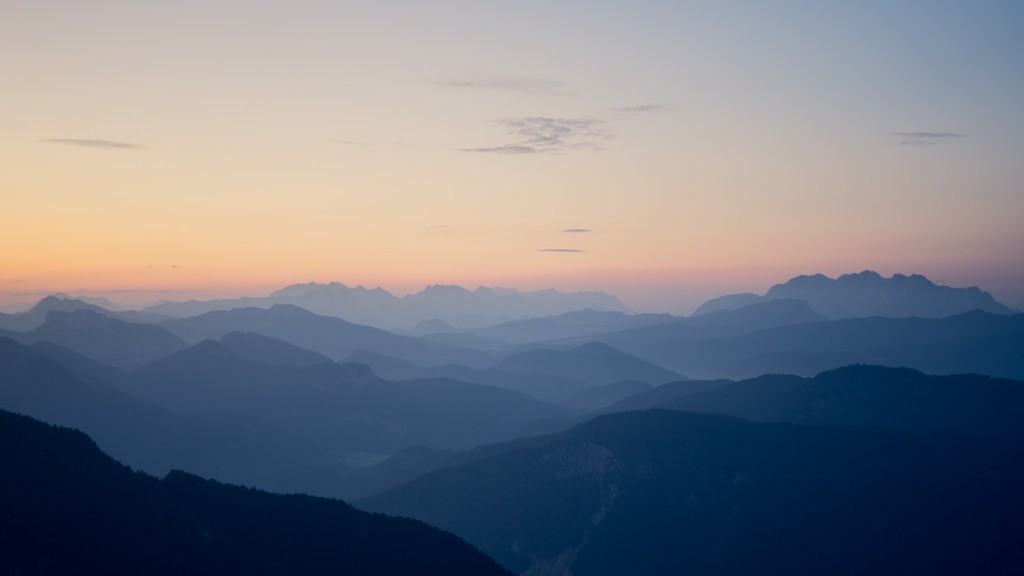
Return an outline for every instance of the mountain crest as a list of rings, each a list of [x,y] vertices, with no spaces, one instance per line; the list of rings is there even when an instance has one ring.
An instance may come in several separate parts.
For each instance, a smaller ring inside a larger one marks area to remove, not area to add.
[[[1014,312],[977,287],[955,288],[936,284],[924,276],[916,274],[908,275],[896,274],[887,279],[871,269],[858,273],[845,274],[833,279],[821,274],[797,276],[784,283],[772,286],[764,296],[749,294],[728,295],[705,302],[695,311],[694,316],[720,310],[735,309],[757,303],[780,299],[793,299],[806,300],[813,311],[831,319],[855,318],[872,316],[901,317],[943,318],[976,309],[998,314],[1008,314]]]

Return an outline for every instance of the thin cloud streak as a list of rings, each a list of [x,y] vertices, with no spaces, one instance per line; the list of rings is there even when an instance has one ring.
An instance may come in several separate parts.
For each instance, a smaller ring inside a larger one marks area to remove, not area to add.
[[[593,231],[591,229],[579,228],[570,228],[562,230],[562,232],[567,233],[588,233]]]
[[[92,148],[109,149],[138,149],[142,147],[135,144],[122,142],[96,139],[74,139],[57,138],[53,139],[44,139],[43,142],[68,145]]]
[[[611,108],[612,112],[625,113],[644,113],[659,112],[667,110],[670,107],[666,104],[656,103],[652,103],[646,104],[632,106]]]
[[[499,146],[466,148],[460,150],[468,152],[487,152],[505,154],[521,154],[554,153],[575,150],[600,150],[604,149],[596,142],[611,138],[612,134],[603,119],[593,118],[520,117],[500,119],[493,122],[497,125],[504,127],[507,135],[512,141]]]
[[[561,248],[544,248],[536,250],[539,252],[562,253],[581,253],[585,251],[583,250],[577,249]]]
[[[950,132],[940,132],[918,131],[916,132],[891,132],[892,135],[901,138],[900,145],[919,146],[927,146],[936,145],[951,139],[966,138],[966,134]]]
[[[531,146],[509,145],[504,146],[469,148],[463,148],[458,150],[465,152],[489,153],[508,154],[535,154],[539,151]]]

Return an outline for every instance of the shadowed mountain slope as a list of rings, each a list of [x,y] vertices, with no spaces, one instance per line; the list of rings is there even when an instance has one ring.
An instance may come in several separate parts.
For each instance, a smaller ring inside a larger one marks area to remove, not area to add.
[[[271,365],[280,364],[288,364],[298,366],[306,366],[333,362],[329,357],[294,345],[282,340],[253,333],[229,332],[220,338],[220,343],[229,351],[238,356],[258,363]]]
[[[347,361],[361,363],[369,366],[381,377],[392,380],[410,380],[424,378],[449,378],[457,380],[502,388],[522,393],[537,399],[552,402],[561,402],[568,397],[592,387],[589,383],[574,379],[542,374],[519,374],[496,369],[476,369],[457,364],[421,368],[408,361],[360,350],[347,357]]]
[[[767,375],[743,381],[723,383],[709,388],[695,389],[675,384],[626,399],[603,410],[609,412],[658,407],[697,412],[713,412],[759,421],[789,422],[798,424],[875,426],[921,430],[947,428],[978,436],[1024,439],[1024,382],[969,374],[942,376],[929,376],[914,370],[859,365],[846,367],[822,373],[812,378],[780,375]]]
[[[563,403],[579,410],[594,411],[624,399],[650,390],[653,386],[646,382],[625,380],[599,386],[593,386],[579,391],[563,399]]]
[[[679,374],[618,350],[606,344],[598,342],[593,342],[568,350],[538,349],[519,353],[508,357],[496,364],[493,369],[520,374],[540,374],[573,379],[596,385],[603,385],[625,380],[632,380],[657,384],[686,378]]]
[[[241,574],[252,575],[321,574],[508,574],[495,563],[454,536],[413,521],[367,514],[338,501],[301,496],[282,496],[226,485],[177,472],[161,480],[133,472],[99,451],[87,436],[75,431],[51,427],[23,416],[0,411],[0,458],[5,468],[0,477],[0,569],[9,574]]]
[[[757,424],[723,416],[656,410],[605,415],[560,434],[483,448],[478,459],[435,471],[386,493],[359,502],[367,509],[411,516],[458,534],[516,572],[536,575],[701,574],[805,574],[1012,573],[1024,569],[1024,453],[1020,444],[977,440],[950,434],[918,434],[894,430],[808,427],[779,424]]]

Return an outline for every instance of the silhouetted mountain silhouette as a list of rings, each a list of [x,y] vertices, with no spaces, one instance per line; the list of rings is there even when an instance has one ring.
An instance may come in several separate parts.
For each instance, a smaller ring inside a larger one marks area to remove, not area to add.
[[[175,471],[161,481],[132,471],[100,452],[87,436],[75,431],[51,427],[23,416],[0,411],[0,539],[0,569],[8,574],[241,574],[250,575],[325,574],[508,574],[487,557],[454,536],[414,521],[367,514],[339,501],[300,496],[282,496],[221,484]]]

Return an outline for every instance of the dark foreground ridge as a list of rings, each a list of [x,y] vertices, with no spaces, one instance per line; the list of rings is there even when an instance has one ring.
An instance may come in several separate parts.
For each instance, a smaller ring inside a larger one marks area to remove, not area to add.
[[[339,574],[380,575],[425,574],[508,575],[496,563],[458,538],[413,520],[392,518],[358,511],[344,502],[297,495],[283,496],[226,485],[175,471],[162,480],[131,471],[99,451],[88,437],[74,430],[53,427],[11,412],[0,412],[0,574],[230,574],[260,575]]]

